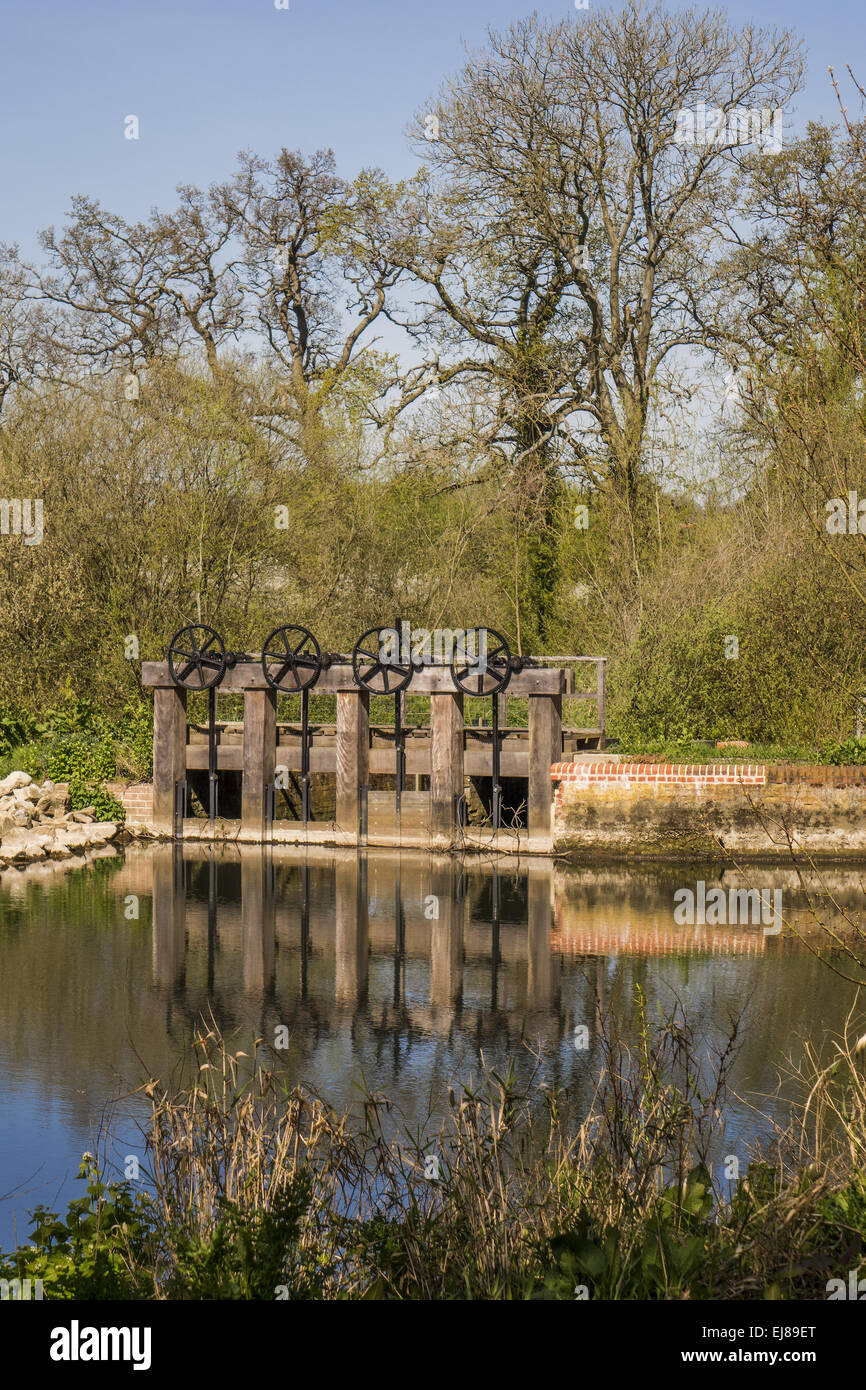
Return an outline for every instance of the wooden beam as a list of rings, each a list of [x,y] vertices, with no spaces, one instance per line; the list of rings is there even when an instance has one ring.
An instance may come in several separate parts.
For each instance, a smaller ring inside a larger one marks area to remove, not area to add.
[[[561,694],[565,687],[565,673],[558,668],[529,668],[512,675],[507,690],[507,698],[527,696],[531,694]],[[241,663],[227,671],[219,688],[222,693],[237,693],[249,689],[270,690],[259,663]],[[453,692],[454,686],[449,667],[426,667],[414,674],[409,690],[413,694],[429,694]],[[328,694],[358,689],[350,664],[337,664],[322,672],[311,694]],[[149,688],[172,687],[167,662],[145,662],[142,666],[142,685]]]
[[[431,775],[430,798],[431,802],[430,823],[434,836],[446,837],[450,844],[455,826],[455,803],[464,790],[464,740],[463,695],[458,693],[432,695],[430,703],[430,741]]]
[[[276,700],[274,691],[268,688],[261,690],[244,690],[244,705],[243,770],[241,820],[243,829],[261,835],[265,828],[265,791],[273,784],[275,775],[276,731]]]
[[[530,762],[529,739],[505,743],[501,755],[501,777],[528,779]],[[473,741],[465,743],[464,760],[464,777],[490,777],[492,773],[492,756],[490,742]],[[406,770],[409,775],[431,775],[431,749],[429,740],[409,740],[406,752]],[[333,775],[337,768],[336,740],[321,743],[314,742],[310,752],[310,772]],[[368,772],[372,774],[394,776],[394,746],[370,748]],[[238,745],[219,744],[217,752],[217,766],[220,771],[244,771],[243,748]],[[281,741],[277,749],[277,763],[296,773],[301,771],[300,744]],[[185,763],[187,770],[207,771],[208,765],[208,752],[206,743],[187,743],[185,750]],[[601,732],[598,728],[566,731],[573,741],[577,737],[598,739]],[[554,743],[551,761],[559,761]],[[563,746],[569,746],[566,738]]]
[[[490,777],[492,773],[492,755],[489,743],[471,743],[464,751],[464,775],[468,777]],[[529,774],[529,740],[524,740],[514,749],[506,746],[501,755],[501,776],[507,778],[527,778]],[[406,770],[409,775],[431,775],[431,754],[429,741],[419,741],[415,747],[410,741],[406,754]],[[333,741],[329,745],[313,746],[310,753],[310,772],[333,775],[337,768],[337,745]],[[369,773],[393,776],[395,769],[394,748],[373,747],[369,753]],[[243,771],[243,747],[220,744],[217,751],[218,771]],[[298,744],[278,744],[276,763],[291,772],[301,772],[301,752]],[[208,750],[204,743],[186,745],[186,770],[206,771],[208,767]]]
[[[551,832],[552,789],[550,779],[551,762],[560,760],[562,748],[562,696],[535,696],[529,700],[529,753],[528,828],[530,836],[549,836]]]
[[[338,829],[360,838],[362,803],[369,781],[369,695],[356,686],[351,691],[337,692],[336,775],[337,779],[336,798],[336,824]]]
[[[172,685],[167,688],[156,688],[154,696],[153,776],[153,826],[158,833],[174,834],[176,783],[184,779],[186,768],[186,692]]]

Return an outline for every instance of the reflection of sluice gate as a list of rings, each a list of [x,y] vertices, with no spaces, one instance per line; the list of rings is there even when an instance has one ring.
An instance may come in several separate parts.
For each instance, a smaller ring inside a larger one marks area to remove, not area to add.
[[[497,868],[476,875],[456,874],[450,862],[417,856],[412,864],[378,863],[352,853],[338,853],[333,861],[334,900],[321,898],[322,879],[307,862],[280,863],[269,851],[249,846],[228,861],[209,856],[185,859],[178,844],[153,850],[153,979],[158,988],[182,995],[190,990],[189,955],[194,953],[202,1003],[221,993],[219,956],[239,962],[242,989],[250,998],[278,1009],[313,997],[353,1010],[368,1003],[372,968],[376,982],[376,1001],[395,1023],[424,1031],[441,1031],[463,1004],[467,969],[472,977],[475,1006],[493,1012],[501,1009],[503,970],[520,975],[523,1008],[548,1011],[556,1001],[558,974],[550,943],[551,883],[549,872],[529,872],[520,921],[502,922],[503,877]],[[427,1001],[419,1000],[417,978],[407,987],[406,964],[427,960]],[[241,902],[226,900],[227,877],[231,888]],[[479,999],[478,977],[487,979]]]
[[[367,808],[371,776],[394,777],[395,841],[387,827],[385,843],[402,843],[401,817],[406,809],[406,777],[416,776],[415,798],[424,797],[423,840],[443,847],[466,840],[465,779],[490,779],[490,829],[495,836],[503,825],[503,779],[526,781],[525,847],[549,852],[551,833],[551,764],[586,740],[604,747],[604,658],[534,658],[513,656],[504,637],[485,627],[464,634],[448,659],[422,658],[399,644],[392,651],[382,634],[397,634],[403,626],[372,629],[359,638],[350,657],[324,652],[307,628],[284,626],[267,635],[260,655],[229,651],[214,629],[192,625],[174,635],[165,662],[145,663],[141,678],[155,696],[153,823],[158,830],[175,835],[199,833],[189,818],[187,773],[208,772],[207,816],[212,825],[218,816],[219,773],[241,774],[240,830],[246,837],[266,840],[272,837],[357,845],[369,840]],[[279,775],[300,774],[300,814],[297,833],[275,819]],[[320,772],[335,776],[335,821],[311,823],[311,776]],[[562,731],[562,697],[595,703],[596,725]],[[187,728],[186,707],[188,692],[208,692],[207,744]],[[217,719],[217,692],[244,696],[243,726],[219,726]],[[333,727],[310,726],[309,692],[335,697],[336,721]],[[393,697],[393,737],[370,727],[370,697]],[[597,679],[593,690],[575,690],[573,673],[541,662],[594,663]],[[429,698],[429,726],[407,728],[405,698],[411,692]],[[490,728],[464,727],[464,699],[490,701]],[[277,695],[299,696],[300,726],[277,726]],[[507,728],[503,716],[506,698],[526,699],[529,719],[525,728]],[[420,793],[420,778],[428,780],[429,791]]]

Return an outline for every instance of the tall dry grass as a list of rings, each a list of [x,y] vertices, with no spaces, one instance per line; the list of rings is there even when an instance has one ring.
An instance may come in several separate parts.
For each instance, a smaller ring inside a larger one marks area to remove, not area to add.
[[[642,1012],[639,1045],[629,1048],[609,1016],[602,1023],[603,1064],[586,1113],[576,1125],[565,1097],[542,1083],[540,1056],[530,1081],[518,1086],[513,1066],[501,1073],[482,1064],[478,1077],[449,1089],[438,1118],[411,1130],[387,1098],[368,1093],[355,1114],[337,1112],[306,1087],[287,1088],[260,1042],[251,1054],[231,1050],[211,1019],[195,1036],[199,1072],[195,1084],[180,1093],[149,1083],[152,1112],[147,1139],[154,1192],[164,1228],[201,1244],[214,1239],[227,1205],[250,1220],[269,1211],[303,1179],[305,1202],[294,1255],[327,1271],[321,1292],[330,1297],[403,1296],[427,1298],[524,1296],[558,1282],[557,1248],[581,1230],[590,1244],[615,1231],[620,1252],[606,1276],[613,1297],[625,1289],[630,1262],[645,1242],[648,1229],[661,1218],[673,1239],[693,1221],[695,1194],[704,1215],[725,1196],[711,1191],[707,1157],[719,1128],[737,1034],[736,1020],[726,1045],[715,1058],[709,1085],[697,1042],[679,1011],[653,1032]]]

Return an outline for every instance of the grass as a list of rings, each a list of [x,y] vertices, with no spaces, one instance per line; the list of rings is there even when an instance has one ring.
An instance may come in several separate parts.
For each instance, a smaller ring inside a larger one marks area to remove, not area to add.
[[[792,1121],[770,1155],[753,1154],[737,1182],[711,1172],[708,1158],[721,1121],[739,1029],[735,1020],[707,1081],[699,1043],[678,1011],[651,1029],[638,996],[641,1022],[637,1046],[627,1047],[609,1013],[601,1024],[602,1065],[592,1101],[580,1122],[569,1124],[565,1097],[535,1079],[520,1089],[513,1070],[485,1069],[449,1091],[437,1124],[410,1130],[388,1098],[368,1093],[355,1113],[337,1112],[305,1086],[287,1089],[261,1043],[250,1054],[231,1050],[211,1020],[196,1034],[197,1077],[179,1092],[148,1081],[147,1185],[103,1182],[95,1158],[86,1154],[81,1172],[88,1189],[63,1218],[39,1209],[30,1246],[0,1258],[0,1277],[42,1278],[47,1297],[258,1299],[731,1299],[826,1298],[828,1282],[861,1267],[866,1217],[866,1076],[851,1028],[834,1043],[830,1060],[809,1052]]]
[[[623,756],[637,759],[690,764],[724,763],[780,763],[803,762],[814,764],[832,761],[830,748],[805,743],[793,744],[776,744],[750,743],[746,749],[731,747],[719,749],[714,742],[685,739],[619,741],[614,751]]]

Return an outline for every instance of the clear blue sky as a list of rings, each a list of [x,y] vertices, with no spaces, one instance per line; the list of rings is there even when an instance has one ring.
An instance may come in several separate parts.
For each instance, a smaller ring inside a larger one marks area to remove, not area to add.
[[[0,9],[0,120],[3,156],[0,240],[19,242],[25,254],[34,254],[36,229],[61,221],[72,193],[90,193],[129,219],[146,214],[152,205],[171,206],[178,181],[206,184],[229,173],[242,146],[269,155],[281,148],[333,147],[343,174],[374,163],[396,176],[416,167],[403,135],[409,118],[462,61],[464,44],[480,45],[488,26],[499,27],[532,11],[531,0],[289,0],[289,10],[277,10],[270,0],[5,0]],[[862,0],[825,3],[738,0],[728,8],[732,21],[794,27],[806,40],[809,57],[808,85],[795,116],[795,128],[811,115],[835,113],[826,69],[831,62],[842,76],[847,62],[866,83],[866,24]],[[580,18],[571,0],[536,6],[542,14]],[[124,139],[123,118],[132,113],[140,118],[140,140]]]

